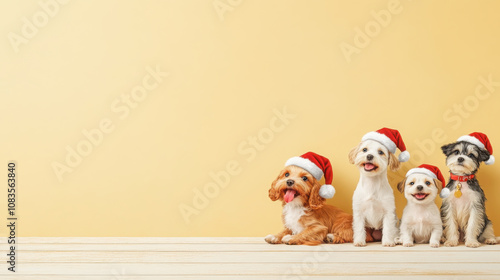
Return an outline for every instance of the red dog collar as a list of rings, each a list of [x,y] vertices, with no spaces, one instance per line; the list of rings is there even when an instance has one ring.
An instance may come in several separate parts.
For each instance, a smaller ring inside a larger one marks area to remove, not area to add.
[[[465,182],[474,178],[476,176],[473,174],[466,176],[460,176],[450,173],[450,178],[453,180],[458,180],[460,182]]]

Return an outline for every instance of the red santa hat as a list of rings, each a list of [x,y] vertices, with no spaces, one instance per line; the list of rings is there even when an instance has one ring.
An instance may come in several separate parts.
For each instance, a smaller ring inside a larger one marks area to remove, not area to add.
[[[490,165],[494,163],[495,159],[493,155],[492,156],[493,150],[491,144],[487,136],[483,133],[477,132],[473,132],[473,133],[459,137],[457,141],[464,141],[473,144],[477,146],[481,149],[487,151],[490,155],[489,159],[485,162],[485,164]]]
[[[327,199],[333,197],[335,193],[335,189],[332,185],[333,174],[331,165],[330,161],[326,158],[322,156],[312,152],[308,152],[299,157],[293,157],[288,160],[285,164],[285,166],[295,165],[302,168],[311,174],[316,180],[320,180],[324,175],[325,179],[325,184],[320,187],[319,194],[320,196]]]
[[[441,198],[445,198],[449,196],[450,192],[450,190],[446,187],[446,183],[444,177],[441,172],[439,168],[435,166],[426,164],[423,164],[419,166],[419,167],[411,169],[407,172],[406,177],[407,177],[413,174],[419,173],[424,174],[434,179],[436,179],[440,181],[441,182],[441,186],[437,186],[440,191],[440,196]]]
[[[383,128],[376,131],[369,132],[363,136],[362,141],[369,140],[373,140],[379,142],[385,146],[391,153],[395,154],[397,147],[401,152],[398,158],[399,162],[405,162],[410,159],[410,155],[408,151],[406,151],[406,147],[400,134],[398,130],[387,128]]]

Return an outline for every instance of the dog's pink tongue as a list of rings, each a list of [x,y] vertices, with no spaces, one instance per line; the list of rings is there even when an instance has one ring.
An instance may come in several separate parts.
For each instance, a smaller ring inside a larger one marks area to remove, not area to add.
[[[291,189],[288,189],[285,194],[284,197],[285,202],[288,203],[292,201],[294,199],[296,191]]]
[[[369,163],[365,163],[364,167],[366,171],[367,170],[371,170],[375,168],[375,166],[373,164]]]
[[[422,199],[426,197],[426,195],[424,194],[417,193],[419,194],[415,194],[415,197],[418,199]]]

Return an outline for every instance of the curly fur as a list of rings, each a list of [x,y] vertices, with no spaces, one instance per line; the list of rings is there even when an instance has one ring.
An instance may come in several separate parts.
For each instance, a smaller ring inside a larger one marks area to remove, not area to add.
[[[278,176],[273,182],[269,191],[269,196],[272,201],[282,200],[283,209],[282,218],[284,226],[283,230],[277,234],[273,235],[269,235],[265,237],[266,242],[273,244],[277,244],[284,243],[290,245],[317,245],[323,243],[344,243],[353,241],[352,220],[352,215],[348,214],[336,207],[325,204],[325,199],[319,196],[319,189],[322,185],[312,175],[300,167],[292,166],[288,166],[280,172]],[[284,195],[289,188],[295,190],[296,194],[292,201],[287,204],[284,200]],[[367,241],[373,241],[370,236]],[[293,182],[293,184],[287,182]]]

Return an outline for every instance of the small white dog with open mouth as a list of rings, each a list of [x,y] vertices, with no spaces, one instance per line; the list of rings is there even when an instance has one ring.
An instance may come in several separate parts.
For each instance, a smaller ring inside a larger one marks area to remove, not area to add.
[[[398,190],[405,195],[408,203],[404,209],[400,227],[401,236],[398,243],[402,243],[406,247],[410,247],[417,243],[429,243],[432,248],[439,248],[443,229],[440,211],[435,203],[435,199],[439,190],[443,195],[442,189],[446,186],[444,178],[438,167],[431,165],[423,164],[408,171],[404,180],[398,184]]]
[[[410,156],[401,137],[400,133],[396,130],[387,128],[383,128],[379,130],[370,132],[364,135],[361,142],[357,147],[353,148],[349,154],[349,161],[358,167],[360,174],[360,178],[353,196],[353,237],[355,246],[366,246],[366,232],[365,227],[374,230],[372,234],[373,238],[377,241],[381,240],[383,246],[395,246],[399,233],[397,226],[397,220],[394,194],[387,177],[387,168],[389,167],[392,171],[396,171],[400,166],[400,162],[408,161]],[[401,151],[398,159],[394,154],[397,148]],[[380,230],[383,235],[380,237]]]

